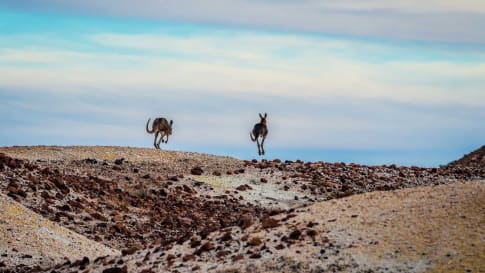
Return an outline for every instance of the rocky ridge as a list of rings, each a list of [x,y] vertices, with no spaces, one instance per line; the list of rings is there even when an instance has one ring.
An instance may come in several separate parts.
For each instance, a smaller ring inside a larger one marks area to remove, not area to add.
[[[470,167],[452,164],[439,168],[404,167],[392,165],[386,166],[367,166],[355,164],[270,160],[243,161],[230,158],[190,153],[159,151],[144,149],[113,147],[59,147],[42,146],[0,148],[0,187],[0,191],[48,219],[98,242],[120,250],[125,256],[155,250],[167,256],[170,249],[190,244],[192,249],[202,255],[217,249],[217,242],[211,241],[216,234],[239,238],[238,242],[242,244],[248,232],[258,226],[277,227],[285,217],[291,218],[303,213],[302,208],[328,200],[339,199],[362,193],[386,191],[425,186],[432,186],[484,179],[485,169],[474,165]],[[220,258],[229,263],[237,253],[232,250],[233,256],[219,253]],[[106,258],[95,263],[100,269],[112,264]],[[200,264],[194,264],[192,269],[198,266],[205,270],[211,269]],[[256,254],[251,258],[251,253],[243,253],[250,259],[258,259]],[[9,270],[23,272],[13,264]],[[63,268],[70,268],[75,261],[70,261]],[[166,258],[176,263],[179,253],[173,258]],[[251,243],[258,247],[260,242],[256,239]],[[133,273],[137,266],[126,269]],[[141,261],[136,261],[144,265],[149,265]],[[124,262],[136,258],[127,258]]]

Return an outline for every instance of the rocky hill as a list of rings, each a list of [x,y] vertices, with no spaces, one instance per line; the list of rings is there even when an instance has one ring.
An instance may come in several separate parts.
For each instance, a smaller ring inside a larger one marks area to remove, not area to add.
[[[112,249],[122,252],[121,256],[85,260],[67,257],[65,262],[56,266],[58,272],[75,272],[80,269],[89,268],[90,272],[139,272],[142,267],[145,273],[153,272],[212,271],[230,272],[249,271],[254,261],[279,260],[272,270],[262,263],[254,268],[262,272],[283,270],[289,272],[317,270],[304,262],[316,259],[314,264],[335,272],[359,272],[364,268],[370,272],[390,272],[384,270],[389,253],[375,256],[376,263],[363,265],[364,257],[347,250],[348,245],[365,245],[352,236],[336,235],[341,224],[339,216],[352,211],[349,219],[357,218],[361,233],[366,229],[374,231],[377,227],[372,225],[381,215],[378,210],[368,211],[368,205],[387,211],[381,220],[390,225],[394,220],[405,219],[419,207],[430,207],[423,218],[454,222],[457,214],[459,222],[471,228],[462,232],[471,238],[480,231],[473,222],[483,223],[484,218],[473,214],[484,210],[480,205],[465,200],[483,200],[485,168],[450,165],[440,168],[427,168],[394,166],[368,166],[355,164],[270,160],[243,161],[232,158],[193,153],[161,151],[150,149],[115,147],[68,147],[40,146],[0,148],[0,192],[48,220]],[[0,249],[0,271],[13,272],[52,271],[52,266],[44,264],[35,267],[35,262],[24,262],[16,259],[11,245],[7,244]],[[441,265],[442,260],[429,253],[425,260],[430,264],[419,266],[424,260],[410,259],[409,263],[399,263],[388,268],[402,269],[408,266],[418,269]],[[397,236],[382,225],[380,231],[371,238],[384,245]],[[454,213],[447,214],[439,206],[449,206],[444,200],[456,200],[450,196],[459,196]],[[469,268],[476,269],[479,256],[471,250]],[[430,232],[431,244],[451,231],[440,229],[438,238]],[[409,196],[411,204],[408,208],[393,208]],[[241,261],[240,268],[214,267],[218,263],[229,265]],[[439,224],[431,222],[429,226],[418,227],[430,230]],[[461,209],[471,205],[474,209],[468,214]],[[413,242],[411,246],[420,249],[422,241]],[[21,253],[26,257],[34,256],[24,248]],[[426,251],[441,253],[432,245]],[[256,239],[252,239],[254,233],[263,231]],[[479,239],[477,249],[481,251],[483,244]],[[315,255],[316,250],[322,252],[318,259]],[[292,257],[299,257],[291,262],[286,262]],[[458,260],[449,258],[455,266]],[[360,218],[369,212],[368,219]],[[390,202],[391,196],[400,196]],[[427,203],[426,197],[434,199]],[[451,237],[451,241],[462,239]],[[463,181],[476,181],[470,184]]]
[[[271,217],[264,218],[247,228],[229,227],[212,233],[204,239],[196,236],[183,243],[140,250],[130,254],[102,258],[87,267],[92,272],[121,272],[125,270],[135,272],[263,272],[445,272],[481,272],[485,265],[485,245],[482,237],[485,231],[483,212],[485,208],[485,181],[415,188],[386,192],[374,192],[349,197],[330,202],[319,202],[307,207],[300,208]],[[79,266],[66,265],[56,270],[60,272],[71,272]]]
[[[485,145],[470,153],[465,155],[461,158],[448,164],[448,166],[453,167],[461,167],[476,168],[480,168],[485,169]]]

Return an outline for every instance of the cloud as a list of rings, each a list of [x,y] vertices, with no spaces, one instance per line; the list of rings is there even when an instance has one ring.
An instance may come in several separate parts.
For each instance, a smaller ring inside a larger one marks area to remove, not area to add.
[[[485,13],[485,4],[483,1],[471,0],[458,1],[450,0],[430,0],[426,1],[414,0],[401,1],[375,0],[360,1],[358,0],[342,0],[340,1],[318,1],[318,4],[321,8],[360,11],[390,10],[411,13],[443,13],[458,12],[481,13]]]
[[[165,1],[149,0],[135,2],[128,0],[83,1],[51,0],[40,1],[34,0],[9,0],[1,2],[0,6],[13,9],[41,11],[52,11],[103,16],[122,16],[136,18],[143,18],[183,22],[220,24],[228,26],[236,26],[297,31],[304,31],[401,39],[485,44],[485,39],[481,32],[485,24],[485,6],[481,0],[467,0],[463,1],[443,0],[420,1],[416,0],[404,1],[397,0],[389,1],[383,0],[361,1],[357,0],[329,1],[310,0],[304,1],[270,1],[236,0],[229,1],[217,0],[189,0],[181,1],[169,0]]]
[[[444,49],[425,46],[410,47],[362,41],[305,36],[242,32],[228,37],[225,32],[212,34],[197,33],[187,37],[162,33],[142,34],[99,33],[88,37],[89,42],[108,49],[99,52],[56,49],[56,45],[46,48],[0,48],[0,58],[11,65],[0,66],[0,80],[3,87],[32,88],[39,86],[51,89],[61,89],[67,92],[78,92],[84,90],[97,90],[103,92],[129,92],[133,89],[187,91],[212,91],[234,95],[259,94],[290,97],[323,98],[331,96],[384,99],[400,102],[426,101],[441,104],[458,103],[471,106],[484,105],[485,95],[481,90],[485,80],[485,57],[482,51],[464,53],[461,48]],[[420,55],[434,57],[420,59]]]

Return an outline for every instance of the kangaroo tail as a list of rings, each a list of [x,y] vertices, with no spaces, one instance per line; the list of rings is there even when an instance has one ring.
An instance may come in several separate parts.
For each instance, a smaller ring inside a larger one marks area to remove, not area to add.
[[[150,134],[154,133],[153,127],[151,131],[149,129],[150,118],[149,118],[146,125],[146,129],[147,133],[151,133]]]
[[[253,136],[252,132],[250,132],[250,137],[253,142],[255,142],[256,141],[256,137]]]

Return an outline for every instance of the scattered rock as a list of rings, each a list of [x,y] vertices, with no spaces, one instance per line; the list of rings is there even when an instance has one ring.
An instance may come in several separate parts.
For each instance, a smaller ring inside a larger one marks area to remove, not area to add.
[[[117,267],[108,268],[103,270],[102,273],[127,273],[127,267],[125,266],[121,268]]]
[[[233,255],[232,257],[232,261],[235,262],[243,259],[244,258],[243,254],[236,254],[238,255]]]
[[[176,182],[179,181],[179,177],[177,176],[173,176],[169,177],[169,180],[172,181]]]
[[[121,251],[123,256],[130,255],[134,254],[138,249],[137,247],[133,247],[125,249],[124,249]]]
[[[292,231],[289,235],[289,238],[293,240],[298,240],[301,234],[301,231],[297,230]]]
[[[188,255],[183,256],[182,260],[185,262],[193,260],[195,260],[195,256],[190,254],[186,254]]]
[[[215,249],[215,247],[214,243],[210,242],[206,242],[198,249],[194,252],[194,255],[198,255],[198,257],[201,253],[209,251]]]
[[[306,231],[306,234],[312,238],[313,240],[315,237],[318,233],[317,231],[313,229],[310,229]]]
[[[177,257],[173,254],[169,254],[166,256],[166,260],[169,261],[173,260]]]
[[[262,244],[262,240],[258,237],[254,237],[250,239],[248,243],[251,246],[258,246]]]
[[[199,166],[197,166],[191,169],[191,174],[194,175],[202,175],[203,173],[203,169]]]
[[[120,159],[117,159],[113,162],[117,165],[122,165],[125,159],[123,158],[118,158]]]
[[[254,253],[249,256],[251,259],[257,259],[262,257],[261,254],[257,253]]]
[[[226,232],[218,239],[222,241],[223,241],[223,242],[232,240],[232,236],[230,232]]]
[[[266,229],[267,228],[274,228],[279,226],[279,221],[267,215],[264,215],[261,220],[262,226],[262,227]]]
[[[243,229],[245,229],[252,225],[254,221],[253,222],[253,217],[249,214],[244,214],[246,215],[242,215],[238,222],[238,226],[242,228]]]
[[[235,189],[237,190],[240,191],[252,190],[252,187],[248,186],[250,185],[244,184],[239,186]]]
[[[86,158],[84,161],[85,163],[90,164],[97,164],[98,162],[96,159],[92,158]]]

